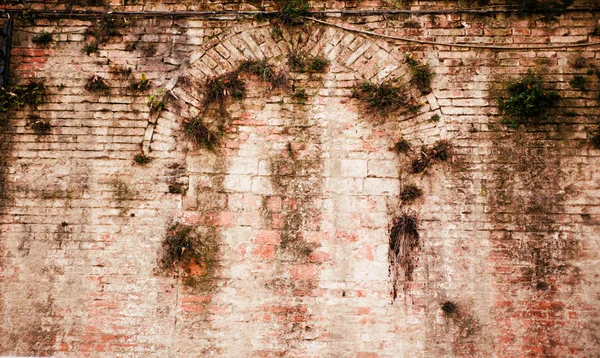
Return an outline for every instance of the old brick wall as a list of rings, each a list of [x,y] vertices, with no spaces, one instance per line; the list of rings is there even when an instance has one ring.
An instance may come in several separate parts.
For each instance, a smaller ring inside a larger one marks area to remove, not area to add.
[[[592,357],[600,354],[600,242],[600,152],[589,141],[598,129],[600,46],[554,48],[542,50],[500,50],[414,44],[360,34],[306,20],[302,26],[274,26],[274,20],[226,15],[175,17],[126,15],[126,24],[89,56],[82,50],[103,17],[60,14],[15,23],[12,63],[13,84],[45,78],[49,93],[41,105],[7,111],[2,122],[2,200],[0,228],[0,355],[208,357],[443,357]],[[567,11],[554,22],[502,12],[473,14],[459,10],[448,13],[380,14],[321,17],[331,23],[391,35],[439,42],[507,46],[569,44],[600,41],[600,11]],[[496,99],[507,81],[529,71],[537,73],[563,97],[543,124],[512,129],[501,122]],[[296,91],[304,88],[309,98],[299,101],[290,87],[275,88],[255,75],[242,75],[248,89],[242,100],[225,99],[222,107],[206,112],[202,93],[207,79],[234,70],[242,61],[260,59],[288,72]],[[162,243],[173,222],[192,225],[211,248],[210,259],[179,277],[160,269]],[[367,111],[363,103],[351,97],[353,87],[365,79],[379,83],[393,77],[401,79],[421,104],[417,113],[395,113],[386,118]],[[402,212],[418,217],[419,245],[411,253],[415,265],[411,280],[404,280],[394,301],[388,259],[390,226]],[[455,146],[452,161],[436,163],[423,173],[412,174],[411,163],[422,147],[438,140],[447,140]],[[200,115],[211,128],[221,124],[225,133],[216,149],[209,150],[188,139],[182,123]],[[164,4],[113,4],[117,10],[254,10],[257,4]],[[300,73],[289,70],[288,55],[300,49],[331,61],[324,73]],[[428,64],[435,73],[430,94],[421,94],[409,83],[412,72],[406,57]],[[386,7],[384,3],[313,3],[315,9]],[[400,189],[409,184],[419,185],[424,195],[410,204],[399,199]],[[92,75],[103,76],[111,92],[93,93],[84,88]],[[166,88],[166,109],[158,113],[149,109],[148,97]],[[47,48],[31,43],[32,36],[43,31],[52,32],[55,39]],[[30,128],[35,117],[49,120],[52,132],[42,136]],[[148,90],[134,90],[129,86],[144,75],[151,81]],[[404,137],[413,149],[406,154],[396,153],[393,146]],[[583,91],[568,84],[578,74],[587,79]],[[132,159],[143,152],[153,160],[141,166]],[[116,65],[133,69],[130,76],[112,73]],[[436,2],[423,3],[421,8],[436,8]],[[33,9],[53,8],[40,2]]]

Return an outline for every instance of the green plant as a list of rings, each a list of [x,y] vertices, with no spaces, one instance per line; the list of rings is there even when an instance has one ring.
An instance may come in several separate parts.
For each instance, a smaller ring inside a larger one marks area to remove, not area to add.
[[[151,110],[158,112],[160,112],[165,109],[165,104],[162,99],[163,96],[165,92],[165,90],[161,88],[156,93],[149,96],[148,99],[147,103]]]
[[[578,75],[577,75],[573,77],[573,78],[569,83],[570,86],[575,89],[582,90],[582,91],[586,89],[585,87],[586,87],[587,80],[584,76]]]
[[[441,118],[439,114],[436,114],[432,115],[430,119],[427,121],[437,123]]]
[[[202,145],[209,150],[213,150],[219,144],[220,138],[222,135],[223,130],[221,127],[218,133],[212,132],[205,126],[200,118],[197,117],[190,120],[185,120],[183,123],[183,127],[184,131],[189,138]]]
[[[449,301],[446,301],[446,302],[442,304],[441,308],[444,313],[449,316],[452,315],[458,314],[458,307],[453,303]]]
[[[304,51],[298,52],[293,52],[289,54],[288,58],[288,62],[292,71],[299,72],[310,72],[323,73],[330,64],[329,60],[322,56],[314,56],[309,53]]]
[[[411,255],[419,246],[419,239],[418,226],[416,217],[407,213],[405,213],[394,219],[390,232],[389,239],[389,251],[388,256],[390,272],[393,284],[393,299],[397,298],[398,282],[401,279],[400,274],[401,269],[404,275],[404,281],[411,281],[413,272],[416,267],[417,259]]]
[[[591,139],[592,146],[596,149],[600,149],[600,131],[598,131]]]
[[[138,92],[147,90],[149,88],[150,84],[150,80],[147,78],[145,72],[143,75],[142,73],[140,80],[131,80],[128,87],[130,90]]]
[[[530,73],[518,79],[512,80],[508,83],[506,90],[509,98],[501,98],[498,100],[499,108],[503,115],[502,122],[508,124],[513,128],[517,127],[521,124],[528,124],[532,123],[536,124],[548,117],[548,110],[555,105],[561,96],[555,91],[548,91],[544,89],[542,81],[537,77]]]
[[[407,63],[411,69],[413,73],[411,80],[411,84],[412,83],[419,89],[422,94],[426,94],[431,93],[431,81],[435,74],[430,68],[428,64],[421,64],[417,61],[407,56]]]
[[[153,57],[156,54],[157,50],[157,45],[153,43],[149,44],[144,45],[141,51],[143,56],[147,58],[149,57]]]
[[[211,254],[209,246],[205,244],[196,232],[196,227],[177,223],[169,227],[162,243],[162,253],[160,261],[160,268],[164,270],[171,271],[177,270],[177,267],[184,267],[192,263],[200,262],[204,262],[210,259]]]
[[[51,33],[44,31],[41,32],[32,36],[32,43],[33,43],[42,47],[47,47],[53,40],[53,36]]]
[[[446,161],[452,157],[453,151],[453,147],[449,141],[445,140],[437,140],[432,147],[422,147],[421,152],[419,157],[414,159],[411,164],[412,169],[412,173],[420,173],[426,170],[434,160],[442,161]]]
[[[217,102],[221,102],[230,96],[241,101],[244,95],[246,90],[244,82],[239,77],[239,71],[234,71],[232,72],[226,73],[220,76],[208,78],[205,83],[204,92],[204,104],[207,105]]]
[[[301,104],[303,104],[308,100],[308,96],[305,89],[302,88],[297,90],[292,94],[292,98],[296,101]]]
[[[36,115],[32,115],[28,117],[28,123],[31,129],[35,132],[40,135],[45,135],[50,133],[51,129],[51,125],[49,120],[45,120]]]
[[[119,65],[115,65],[110,68],[109,73],[110,73],[118,77],[124,77],[122,78],[129,77],[132,73],[132,69],[128,67],[126,67]]]
[[[373,111],[377,112],[385,116],[408,105],[406,89],[393,85],[390,81],[379,84],[375,84],[370,82],[363,82],[355,87],[352,94],[352,98],[356,98],[362,101],[367,105],[367,109]]]
[[[124,48],[124,51],[130,52],[135,50],[137,46],[138,45],[134,42],[129,42],[131,43],[127,43]]]
[[[394,147],[397,152],[402,153],[406,153],[411,149],[410,144],[407,140],[403,139],[400,139],[395,145]]]
[[[19,20],[23,21],[25,23],[32,25],[35,23],[36,17],[35,13],[31,12],[32,11],[24,10],[19,17]]]
[[[88,78],[85,88],[87,90],[90,92],[105,94],[108,94],[110,91],[110,87],[106,81],[100,76],[96,74],[95,74]]]
[[[14,85],[6,89],[0,89],[0,112],[5,112],[12,108],[17,107],[30,106],[35,109],[36,109],[38,105],[42,103],[47,94],[47,90],[44,79],[37,80],[32,80],[25,84]]]
[[[279,2],[279,8],[280,8],[278,16],[281,22],[287,25],[297,25],[303,23],[303,18],[309,14],[309,5],[307,0],[284,0]]]
[[[268,64],[266,60],[256,60],[254,61],[248,60],[241,62],[237,70],[242,73],[246,73],[258,76],[263,80],[271,83],[272,87],[282,87],[287,85],[288,81],[287,75],[282,71],[277,71],[273,69],[273,67]]]
[[[400,195],[401,200],[405,202],[410,202],[421,196],[422,196],[423,192],[421,189],[414,184],[410,184],[406,186],[405,186],[401,192]]]
[[[94,42],[86,43],[86,44],[83,49],[83,50],[88,56],[93,53],[95,53],[99,51],[98,42],[96,41],[92,41]]]
[[[134,163],[142,165],[150,163],[153,160],[150,157],[142,153],[134,156]]]

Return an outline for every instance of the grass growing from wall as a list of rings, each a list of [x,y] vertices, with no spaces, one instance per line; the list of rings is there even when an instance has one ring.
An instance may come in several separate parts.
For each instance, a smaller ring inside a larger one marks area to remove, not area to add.
[[[31,80],[25,84],[17,84],[5,89],[0,90],[0,112],[5,112],[12,108],[20,108],[27,106],[36,109],[38,105],[42,104],[47,94],[47,88],[45,84],[45,79],[39,79],[35,80]]]
[[[407,63],[411,69],[413,74],[411,79],[411,83],[417,87],[422,94],[428,94],[432,92],[431,85],[431,81],[435,74],[430,68],[428,64],[421,64],[416,60],[407,57]]]
[[[371,82],[363,82],[354,87],[352,97],[361,100],[366,106],[367,110],[378,114],[384,117],[392,113],[401,109],[406,109],[409,111],[416,111],[420,106],[409,103],[409,96],[405,88],[396,85],[389,81],[387,81],[380,84],[375,84]]]
[[[298,72],[321,73],[325,72],[330,63],[329,60],[322,56],[314,56],[307,52],[302,51],[298,52],[293,52],[289,54],[288,59],[288,63],[292,71]]]
[[[422,147],[421,152],[419,157],[414,159],[411,164],[412,169],[412,173],[420,173],[425,171],[433,162],[438,161],[446,161],[452,158],[453,151],[453,147],[449,141],[445,140],[436,141],[432,147]]]
[[[398,287],[401,279],[406,284],[407,281],[411,281],[413,272],[416,267],[417,260],[414,256],[414,252],[419,248],[419,237],[417,220],[415,216],[406,213],[399,216],[393,220],[392,226],[389,237],[389,251],[388,255],[389,263],[389,270],[393,285],[393,299],[397,299]]]

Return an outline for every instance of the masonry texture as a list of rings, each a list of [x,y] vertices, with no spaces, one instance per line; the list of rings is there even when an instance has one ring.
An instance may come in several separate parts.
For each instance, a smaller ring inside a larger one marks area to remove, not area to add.
[[[175,16],[114,15],[118,22],[88,56],[83,48],[100,36],[108,7],[37,3],[26,4],[31,12],[15,16],[10,84],[24,84],[33,79],[44,79],[49,92],[39,106],[13,107],[1,116],[0,225],[0,355],[94,357],[599,357],[600,353],[600,152],[590,141],[600,126],[600,45],[523,50],[456,47],[411,43],[358,33],[306,19],[289,26],[272,16],[234,15],[235,11],[278,10],[274,3],[160,2],[111,2],[114,11],[233,11],[227,14]],[[446,13],[358,13],[317,17],[331,24],[393,36],[446,43],[503,46],[548,46],[600,42],[600,10],[567,10],[552,20],[510,12],[468,13],[461,2],[313,2],[312,10],[402,9],[453,10]],[[502,123],[497,101],[509,81],[531,72],[562,97],[542,123],[512,128]],[[277,88],[256,74],[240,73],[246,91],[240,100],[228,92],[220,103],[208,104],[204,97],[207,79],[232,72],[246,60],[265,60],[272,68],[288,73],[288,84]],[[366,80],[378,84],[396,78],[419,110],[382,113],[367,110],[364,102],[352,97],[354,87]],[[202,243],[203,259],[164,269],[165,238],[175,223],[189,226]],[[418,244],[407,251],[412,267],[390,267],[390,229],[401,214],[417,218]],[[453,145],[450,159],[432,162],[425,172],[414,173],[410,163],[440,139]],[[330,61],[324,71],[296,72],[290,70],[288,55],[303,51]],[[197,117],[219,139],[212,150],[192,141],[185,124]],[[431,93],[421,93],[412,82],[411,58],[434,72]],[[410,202],[401,200],[400,192],[414,183],[424,194]],[[92,92],[85,87],[92,75],[100,76],[110,89]],[[51,32],[54,40],[47,45],[31,43],[34,34]],[[49,120],[50,133],[35,132],[32,122]],[[398,154],[395,143],[404,138],[412,149]],[[568,84],[578,76],[585,78],[583,88]],[[135,156],[152,159],[146,164],[134,162]],[[162,112],[147,104],[164,102]],[[501,3],[484,9],[505,9]]]

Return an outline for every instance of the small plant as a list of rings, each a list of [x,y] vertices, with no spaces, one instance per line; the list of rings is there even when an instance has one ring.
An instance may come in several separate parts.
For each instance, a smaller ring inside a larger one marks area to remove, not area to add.
[[[142,165],[150,163],[152,160],[150,157],[142,153],[141,153],[134,156],[134,162],[137,164]]]
[[[394,147],[397,152],[400,153],[407,153],[411,148],[410,144],[407,140],[403,139],[400,139],[395,145]]]
[[[412,161],[411,165],[412,169],[412,173],[420,173],[426,170],[434,160],[442,161],[446,161],[452,157],[452,153],[453,149],[452,145],[446,140],[439,140],[434,143],[433,147],[429,148],[424,146],[421,150],[420,156]]]
[[[142,49],[142,55],[147,58],[152,57],[156,54],[157,50],[157,45],[153,43],[149,44],[146,44]]]
[[[592,146],[596,149],[600,149],[600,131],[598,131],[591,139]]]
[[[270,82],[273,88],[282,87],[287,85],[288,81],[287,75],[282,71],[276,71],[268,64],[266,60],[255,61],[247,60],[240,64],[238,68],[239,72],[259,76],[262,80]]]
[[[409,57],[408,56],[407,62],[413,73],[411,80],[411,84],[412,83],[419,89],[422,94],[428,94],[432,92],[431,85],[431,81],[435,73],[431,71],[431,70],[428,64],[420,64],[415,60]]]
[[[24,10],[19,17],[19,20],[23,21],[25,23],[32,25],[35,23],[36,17],[34,13],[30,11]]]
[[[572,67],[576,69],[581,69],[585,67],[586,65],[586,59],[582,57],[577,57],[572,60],[571,68]]]
[[[453,303],[449,301],[445,301],[441,306],[441,308],[445,315],[450,316],[458,314],[458,307]]]
[[[400,197],[403,202],[410,202],[421,196],[422,196],[423,192],[420,188],[413,184],[408,184],[410,185],[405,186],[400,194]]]
[[[389,251],[388,255],[390,276],[392,277],[393,299],[396,299],[397,295],[399,282],[402,278],[400,272],[403,271],[403,278],[406,286],[407,281],[411,281],[413,272],[416,267],[417,258],[413,257],[413,252],[417,250],[419,246],[419,237],[417,219],[413,215],[405,213],[394,219],[391,228],[389,238]]]
[[[441,118],[439,114],[435,114],[427,121],[435,123],[439,122]]]
[[[503,115],[502,122],[507,124],[513,128],[517,128],[521,124],[536,124],[548,117],[548,110],[555,105],[561,96],[555,91],[548,91],[544,89],[541,80],[530,73],[517,80],[510,81],[507,87],[508,99],[501,98],[498,100],[499,108]]]
[[[300,52],[292,52],[288,57],[288,62],[292,71],[299,72],[304,72],[323,73],[330,64],[329,60],[322,56],[314,56],[307,52],[302,51]]]
[[[309,15],[309,5],[307,0],[284,0],[279,3],[280,10],[278,16],[278,17],[283,24],[290,25],[295,25],[302,24],[305,16]]]
[[[49,120],[46,120],[42,119],[38,116],[30,116],[28,120],[31,129],[36,133],[40,135],[45,135],[50,133],[51,129],[52,128]]]
[[[96,53],[99,51],[98,42],[94,41],[93,42],[87,43],[86,44],[83,49],[83,50],[88,56],[92,54],[92,53]]]
[[[170,194],[183,194],[185,193],[185,189],[183,184],[179,183],[171,183],[170,185],[169,183],[168,189]]]
[[[43,79],[29,81],[27,84],[22,84],[14,85],[7,89],[0,89],[0,112],[5,112],[12,108],[17,107],[30,106],[34,109],[36,109],[38,105],[42,103],[47,94],[47,88]]]
[[[135,50],[136,50],[137,44],[134,42],[130,42],[129,44],[128,42],[124,48],[124,51],[131,52]]]
[[[220,135],[211,131],[203,124],[201,119],[196,117],[190,120],[185,120],[183,123],[183,128],[186,135],[197,143],[202,144],[207,150],[213,150],[219,143],[220,139]],[[219,132],[222,133],[222,130]]]
[[[221,75],[222,76],[208,78],[205,83],[204,96],[204,104],[207,105],[217,102],[223,102],[226,98],[230,96],[241,101],[244,95],[246,90],[244,82],[239,77],[239,71],[234,71]]]
[[[145,72],[143,75],[142,73],[140,80],[131,80],[128,87],[130,90],[138,92],[144,91],[148,89],[150,85],[150,80],[147,78]]]
[[[308,100],[308,96],[305,89],[302,88],[297,90],[292,94],[292,98],[296,101],[301,104],[303,104]]]
[[[579,75],[575,75],[571,81],[569,81],[569,84],[572,88],[577,89],[582,91],[586,89],[585,86],[586,88],[587,79],[583,76]]]
[[[378,85],[370,82],[363,82],[354,88],[352,98],[358,98],[364,102],[369,110],[378,112],[382,115],[386,115],[406,106],[408,102],[407,99],[407,94],[403,88],[396,86],[389,82],[385,82]]]
[[[109,73],[118,77],[120,77],[124,78],[128,77],[132,74],[132,70],[131,68],[118,65],[115,65],[110,68]]]
[[[162,243],[162,253],[160,261],[160,269],[168,271],[178,271],[178,268],[184,268],[192,263],[204,262],[210,259],[210,254],[209,246],[204,244],[198,234],[196,234],[196,227],[177,223],[170,227],[167,231],[165,238]]]
[[[103,78],[96,74],[93,74],[87,81],[86,86],[85,84],[85,89],[91,92],[104,94],[108,94],[110,91],[110,87],[106,81]]]
[[[41,47],[47,47],[53,40],[53,36],[51,33],[44,31],[41,32],[32,36],[32,43],[33,43],[40,46]]]
[[[165,104],[162,100],[162,96],[163,96],[165,92],[164,89],[159,89],[156,93],[149,96],[148,99],[147,103],[151,110],[158,112],[162,112],[165,108]]]

